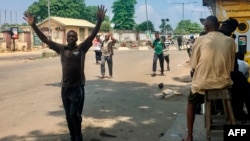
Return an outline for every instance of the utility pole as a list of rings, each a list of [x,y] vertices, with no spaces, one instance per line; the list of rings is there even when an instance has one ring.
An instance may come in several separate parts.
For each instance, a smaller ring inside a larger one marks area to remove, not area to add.
[[[15,16],[16,24],[17,26],[17,11],[15,11]]]
[[[4,24],[8,23],[7,22],[6,17],[6,8],[5,11],[5,20]]]
[[[183,3],[170,3],[173,4],[182,4],[182,20],[184,20],[184,5],[187,4],[194,3],[198,3],[196,2],[185,2],[187,3],[181,2]]]
[[[148,17],[147,4],[147,0],[145,0],[146,9],[146,13],[147,25],[147,31],[149,31],[148,21]]]
[[[12,25],[12,11],[10,11],[10,22]]]
[[[49,23],[48,28],[49,32],[48,30],[49,40],[51,37],[51,33],[50,28],[51,30],[50,24],[51,26],[50,19],[50,0],[48,0],[48,23],[49,21],[48,25]]]

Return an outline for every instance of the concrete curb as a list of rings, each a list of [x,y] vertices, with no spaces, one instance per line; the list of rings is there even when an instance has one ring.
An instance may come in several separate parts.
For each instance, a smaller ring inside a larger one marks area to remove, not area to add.
[[[127,47],[119,47],[118,49],[119,51],[122,50],[131,50]]]
[[[51,57],[55,57],[59,55],[54,51],[49,49],[48,50],[44,50],[42,53],[42,57],[46,58]]]
[[[181,141],[182,139],[182,138],[186,137],[187,133],[186,119],[186,115],[184,114],[178,114],[175,121],[174,121],[172,125],[164,134],[159,141]],[[206,141],[206,131],[204,125],[204,115],[196,115],[195,120],[194,127],[194,131],[193,138],[194,136],[194,141]],[[223,137],[214,137],[210,139],[213,141],[222,141],[223,139]]]

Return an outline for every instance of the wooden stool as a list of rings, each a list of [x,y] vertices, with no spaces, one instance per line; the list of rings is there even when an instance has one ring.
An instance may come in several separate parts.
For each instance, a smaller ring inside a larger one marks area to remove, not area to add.
[[[206,135],[207,141],[211,141],[211,136],[217,137],[215,136],[223,136],[223,126],[224,124],[228,124],[228,120],[230,124],[235,124],[235,120],[232,108],[231,101],[231,94],[229,89],[227,88],[223,88],[225,89],[217,89],[207,90],[205,94],[205,121]],[[211,112],[212,101],[214,101],[215,100],[222,100],[223,104],[224,114],[222,115],[212,115]]]

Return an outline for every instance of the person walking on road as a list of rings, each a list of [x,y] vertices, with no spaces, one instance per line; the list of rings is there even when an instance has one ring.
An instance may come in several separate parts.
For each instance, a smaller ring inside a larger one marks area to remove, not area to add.
[[[178,36],[177,38],[178,50],[181,51],[182,43],[182,36]]]
[[[205,21],[204,26],[205,30],[208,34],[198,37],[194,43],[193,47],[193,51],[190,62],[191,64],[191,72],[192,80],[191,91],[188,98],[187,110],[186,115],[187,113],[187,123],[188,133],[187,137],[182,139],[184,141],[193,141],[193,128],[195,117],[195,109],[196,105],[204,103],[204,98],[205,90],[212,89],[220,89],[232,86],[233,83],[230,74],[234,69],[235,55],[236,49],[236,45],[233,39],[224,35],[224,34],[218,31],[219,25],[220,25],[216,16],[208,16]]]
[[[192,52],[192,47],[195,41],[195,39],[193,35],[191,35],[189,41],[189,48],[188,46],[187,51],[187,52],[190,59]]]
[[[156,76],[157,60],[159,59],[161,71],[161,74],[159,74],[163,76],[164,74],[164,61],[163,50],[165,47],[163,46],[165,46],[163,41],[161,40],[159,36],[159,32],[155,32],[155,40],[153,41],[153,45],[149,40],[149,45],[154,49],[153,64],[152,69],[153,73],[151,75],[152,77]]]
[[[24,18],[27,22],[30,25],[41,40],[43,42],[48,45],[49,48],[60,54],[61,59],[62,71],[62,75],[61,96],[63,105],[66,117],[68,127],[70,134],[70,141],[83,141],[81,127],[82,118],[81,116],[83,108],[85,92],[84,93],[85,78],[84,69],[85,55],[92,44],[92,40],[94,39],[98,32],[100,28],[101,24],[104,19],[106,11],[107,11],[103,5],[100,6],[98,6],[97,17],[97,22],[95,27],[90,35],[86,39],[86,40],[77,45],[78,36],[76,32],[72,30],[68,31],[66,36],[67,40],[67,45],[57,43],[49,39],[39,29],[36,25],[35,17],[26,11],[24,14]]]
[[[93,42],[95,55],[96,63],[96,64],[100,64],[99,61],[101,61],[101,53],[102,55],[101,50],[101,45],[102,43],[101,42],[100,35],[97,35]]]
[[[113,50],[113,45],[114,45],[116,41],[113,36],[114,35],[110,35],[110,33],[109,33],[105,35],[105,38],[102,44],[101,49],[102,54],[101,59],[101,78],[102,80],[105,76],[105,63],[106,61],[108,66],[109,72],[109,78],[112,78],[113,76],[113,61],[112,56],[114,55]]]

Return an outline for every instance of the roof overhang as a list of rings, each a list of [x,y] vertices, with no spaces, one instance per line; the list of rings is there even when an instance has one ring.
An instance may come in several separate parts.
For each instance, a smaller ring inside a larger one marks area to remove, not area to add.
[[[203,6],[207,6],[209,10],[212,15],[216,15],[216,0],[203,0]]]

